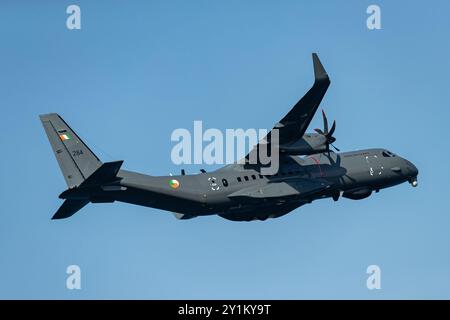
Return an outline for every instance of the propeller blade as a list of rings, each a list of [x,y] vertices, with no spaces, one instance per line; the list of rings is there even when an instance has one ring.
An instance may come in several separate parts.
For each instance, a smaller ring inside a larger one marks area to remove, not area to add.
[[[334,120],[331,128],[327,135],[328,137],[332,137],[334,132],[336,128],[336,121]]]
[[[326,136],[328,133],[328,123],[326,115],[323,109],[322,112],[322,113],[324,125],[324,132]]]
[[[316,132],[322,135],[324,135],[324,132],[320,129],[317,128],[313,130],[317,131]]]
[[[336,151],[340,152],[340,149],[336,147],[332,144],[331,145]]]
[[[339,152],[340,150],[339,148],[335,147],[332,143],[336,141],[336,139],[333,135],[336,129],[336,121],[334,120],[332,124],[331,128],[329,131],[328,120],[325,113],[323,109],[322,110],[322,114],[324,126],[324,130],[319,129],[317,128],[313,130],[317,132],[317,133],[325,136],[326,138],[326,146],[329,153],[330,149],[330,145],[337,151]]]

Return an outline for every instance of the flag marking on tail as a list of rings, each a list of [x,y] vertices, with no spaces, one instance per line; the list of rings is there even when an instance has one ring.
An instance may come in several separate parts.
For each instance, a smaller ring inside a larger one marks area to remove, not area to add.
[[[72,138],[67,134],[62,134],[59,136],[61,140],[62,141],[70,140]]]

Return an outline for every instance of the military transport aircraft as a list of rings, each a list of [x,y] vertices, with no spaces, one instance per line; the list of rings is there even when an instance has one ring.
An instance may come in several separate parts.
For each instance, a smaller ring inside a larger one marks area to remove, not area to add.
[[[68,187],[58,198],[66,199],[51,219],[68,218],[89,203],[105,203],[118,201],[170,211],[179,219],[185,219],[216,214],[223,218],[235,221],[263,220],[282,216],[303,205],[315,200],[329,197],[336,201],[341,197],[357,200],[369,197],[372,192],[408,181],[413,187],[417,186],[418,170],[411,162],[385,149],[369,149],[339,153],[334,152],[329,148],[335,140],[336,121],[329,129],[327,118],[323,112],[324,130],[317,129],[312,133],[305,133],[330,83],[329,78],[317,55],[313,54],[315,81],[312,87],[275,126],[264,139],[264,143],[270,145],[273,130],[278,130],[277,148],[279,157],[278,171],[272,174],[263,174],[263,163],[246,161],[231,164],[209,173],[203,170],[200,174],[186,175],[183,169],[179,176],[152,176],[120,169],[124,161],[102,162],[57,113],[39,115]],[[249,154],[258,150],[260,142]]]

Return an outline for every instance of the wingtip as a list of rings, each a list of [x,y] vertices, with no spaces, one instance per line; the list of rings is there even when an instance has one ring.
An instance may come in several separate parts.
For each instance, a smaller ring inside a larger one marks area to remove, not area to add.
[[[322,64],[317,54],[318,53],[312,53],[313,64],[314,68],[315,80],[329,80],[328,74],[326,73],[325,69]]]

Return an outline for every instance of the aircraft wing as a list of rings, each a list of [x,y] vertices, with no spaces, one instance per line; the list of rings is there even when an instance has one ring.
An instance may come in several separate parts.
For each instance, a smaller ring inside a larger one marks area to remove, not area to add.
[[[323,192],[330,188],[332,186],[328,181],[319,179],[318,180],[300,179],[297,179],[288,181],[275,182],[262,186],[255,186],[239,190],[227,196],[231,199],[240,200],[255,200],[259,201],[263,199],[272,200],[293,197],[302,198]]]
[[[271,143],[273,130],[278,129],[278,137],[279,145],[283,145],[292,143],[302,138],[327,90],[330,84],[329,78],[316,53],[312,53],[315,79],[313,86],[274,127],[263,140],[268,143]],[[257,152],[259,144],[250,152]],[[248,159],[250,154],[246,158]]]

